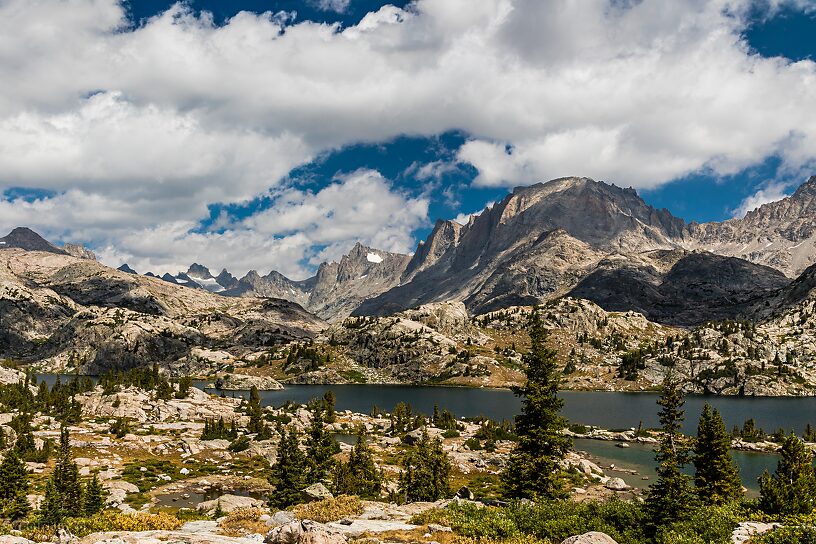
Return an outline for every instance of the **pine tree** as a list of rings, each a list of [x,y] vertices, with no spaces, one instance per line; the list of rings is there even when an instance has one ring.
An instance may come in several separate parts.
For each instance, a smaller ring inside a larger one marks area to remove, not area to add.
[[[356,432],[357,441],[351,452],[347,463],[339,463],[335,466],[333,487],[336,494],[353,495],[365,498],[375,498],[379,497],[382,484],[382,474],[377,468],[370,448],[367,442],[365,427],[359,426]]]
[[[536,312],[530,327],[531,349],[523,358],[526,365],[526,383],[513,391],[523,399],[521,413],[515,417],[516,432],[519,440],[508,461],[507,467],[501,475],[506,496],[510,498],[556,498],[566,496],[565,482],[560,466],[560,462],[572,446],[572,441],[561,433],[567,423],[560,413],[564,401],[558,397],[560,379],[555,352],[545,347],[546,333]]]
[[[95,473],[92,478],[85,484],[84,495],[84,514],[87,516],[92,516],[100,511],[104,508],[105,500],[103,494],[103,489]]]
[[[450,474],[451,466],[448,456],[443,450],[441,441],[437,439],[431,440],[426,429],[423,429],[421,438],[403,459],[403,470],[399,482],[399,490],[406,502],[412,502],[425,501],[432,502],[445,497],[450,493]]]
[[[300,499],[302,490],[308,485],[306,477],[307,459],[299,447],[299,434],[293,425],[288,432],[282,431],[276,461],[272,466],[269,481],[274,488],[270,495],[269,502],[273,508],[284,508],[297,503]]]
[[[70,440],[68,431],[64,426],[61,430],[59,453],[54,469],[46,487],[46,496],[41,509],[41,516],[46,524],[57,524],[67,517],[75,517],[83,514],[83,500],[82,487],[79,477],[78,467],[71,457]]]
[[[313,402],[310,407],[311,413],[311,419],[310,426],[307,432],[306,454],[309,462],[308,478],[310,483],[322,482],[327,479],[335,464],[334,455],[339,452],[339,446],[332,436],[327,432],[324,425],[325,419],[324,406],[319,402]]]
[[[658,403],[661,407],[659,418],[662,428],[662,434],[659,447],[656,454],[657,468],[657,481],[649,488],[646,500],[646,509],[653,527],[669,524],[686,518],[694,507],[695,496],[690,484],[692,478],[681,471],[689,462],[689,451],[682,439],[681,428],[684,417],[683,410],[684,401],[681,392],[667,377],[663,385],[663,391]]]
[[[712,410],[709,405],[705,404],[698,426],[697,438],[694,446],[695,484],[697,493],[704,504],[722,504],[740,499],[742,495],[742,486],[738,470],[730,454],[731,441],[722,418],[716,409]]]
[[[767,471],[759,478],[760,494],[760,508],[770,514],[778,514],[787,515],[811,513],[816,505],[816,473],[813,466],[813,457],[802,440],[792,434],[783,442],[776,471],[772,477]]]
[[[14,521],[24,518],[30,512],[31,508],[28,502],[27,495],[29,488],[29,473],[25,465],[15,450],[7,451],[0,467],[0,502],[5,517]]]
[[[45,490],[44,497],[40,507],[40,519],[42,524],[54,526],[61,523],[65,516],[63,509],[63,504],[60,496],[56,489],[52,473],[52,477],[47,480]]]
[[[250,419],[247,427],[248,433],[263,433],[265,425],[259,392],[258,388],[253,385],[250,391],[250,397],[246,409],[246,415],[248,415]]]
[[[328,423],[334,423],[336,419],[335,409],[336,403],[336,398],[334,393],[329,389],[323,396],[323,402],[325,410],[325,421]]]

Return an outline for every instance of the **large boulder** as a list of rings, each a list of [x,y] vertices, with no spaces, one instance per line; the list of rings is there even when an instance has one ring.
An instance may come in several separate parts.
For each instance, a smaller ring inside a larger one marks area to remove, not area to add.
[[[321,483],[316,483],[302,490],[302,494],[305,501],[316,501],[333,498],[332,493]]]
[[[341,534],[328,532],[324,528],[313,522],[305,520],[303,521],[294,521],[273,529],[267,536],[264,542],[268,544],[347,544],[346,538]]]
[[[570,537],[563,541],[561,544],[617,544],[617,542],[605,533],[593,531],[584,534]]]
[[[219,505],[222,512],[226,514],[241,509],[259,507],[264,507],[263,501],[250,497],[226,494],[212,500],[201,502],[197,507],[198,511],[211,515],[217,510]]]

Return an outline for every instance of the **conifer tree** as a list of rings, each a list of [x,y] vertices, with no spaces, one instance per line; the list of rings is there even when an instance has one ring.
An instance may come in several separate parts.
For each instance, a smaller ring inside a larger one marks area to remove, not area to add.
[[[70,442],[68,430],[63,427],[61,431],[59,451],[54,469],[46,487],[46,495],[41,509],[44,522],[48,524],[57,524],[67,517],[75,517],[83,514],[83,501],[82,486],[80,481],[78,468],[71,456]]]
[[[0,502],[5,517],[14,521],[24,518],[30,512],[31,508],[28,502],[27,495],[29,488],[29,473],[25,465],[15,450],[11,448],[5,455],[0,468]]]
[[[306,457],[299,447],[299,434],[294,426],[291,426],[288,432],[281,430],[281,438],[278,448],[277,459],[271,468],[270,483],[274,488],[270,495],[269,502],[273,508],[284,508],[298,502],[301,496],[301,491],[308,485],[306,477],[307,461]]]
[[[325,421],[328,423],[334,423],[336,419],[335,409],[336,403],[336,397],[334,393],[329,389],[323,396],[323,402],[325,410]]]
[[[382,484],[382,474],[377,468],[370,448],[367,442],[365,428],[361,425],[355,433],[357,440],[350,454],[348,462],[337,464],[334,473],[334,489],[336,494],[353,495],[365,498],[375,498],[379,496]]]
[[[311,419],[310,426],[307,432],[306,455],[309,463],[308,478],[310,483],[322,482],[327,479],[335,464],[334,455],[339,452],[339,446],[332,436],[325,430],[325,414],[323,404],[319,402],[313,402],[310,407],[311,413]]]
[[[263,433],[265,425],[259,391],[257,387],[253,385],[250,391],[250,396],[249,401],[246,407],[246,415],[248,415],[250,419],[247,427],[248,433]]]
[[[56,489],[54,479],[52,473],[52,477],[48,479],[46,483],[44,497],[40,507],[40,520],[43,525],[50,525],[55,526],[61,523],[65,516],[63,509],[63,504],[60,496]]]
[[[424,428],[420,439],[403,459],[403,470],[399,482],[399,489],[406,502],[426,501],[431,502],[444,498],[450,493],[450,475],[451,465],[447,454],[443,450],[441,441],[436,439],[431,440],[426,429]]]
[[[105,500],[103,494],[103,489],[96,474],[85,484],[84,495],[84,514],[87,516],[92,516],[100,511],[104,508]]]
[[[555,352],[545,347],[546,333],[536,312],[529,328],[532,348],[523,358],[526,365],[526,383],[513,391],[523,399],[521,413],[515,417],[515,427],[519,440],[509,459],[502,477],[505,495],[510,498],[556,498],[565,496],[566,492],[564,479],[560,466],[560,462],[572,446],[571,440],[562,434],[567,421],[559,415],[564,401],[558,397],[560,378]]]
[[[816,505],[816,473],[813,466],[813,457],[801,439],[791,434],[783,442],[776,470],[773,476],[769,475],[767,471],[759,478],[760,494],[760,508],[770,514],[781,514],[786,515],[811,513]]]
[[[657,468],[657,481],[649,487],[646,503],[646,509],[651,521],[652,527],[667,525],[686,518],[694,507],[696,497],[690,485],[691,477],[683,473],[683,469],[689,462],[689,449],[683,442],[681,428],[684,417],[683,408],[684,402],[682,394],[675,384],[667,377],[663,385],[663,391],[658,403],[661,407],[659,414],[662,432],[659,447],[656,454]]]
[[[742,494],[742,485],[737,467],[732,458],[730,452],[731,441],[722,418],[716,409],[712,410],[709,405],[705,404],[698,426],[698,430],[694,448],[694,455],[695,475],[694,480],[697,493],[704,504],[723,504],[741,498]]]

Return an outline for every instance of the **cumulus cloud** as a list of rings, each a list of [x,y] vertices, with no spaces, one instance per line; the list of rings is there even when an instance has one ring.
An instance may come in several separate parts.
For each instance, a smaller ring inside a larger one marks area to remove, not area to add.
[[[310,4],[323,11],[330,11],[338,13],[345,13],[350,4],[350,0],[311,0]]]
[[[357,237],[390,249],[409,249],[423,199],[399,193],[371,174],[354,174],[323,189],[339,193],[307,192],[286,181],[286,172],[322,153],[358,142],[378,142],[402,135],[433,135],[456,129],[471,135],[455,158],[478,169],[477,186],[514,186],[566,175],[586,175],[644,189],[702,169],[726,176],[776,154],[787,169],[799,169],[816,155],[816,118],[809,113],[816,100],[816,63],[755,56],[742,36],[753,0],[679,0],[671,2],[492,0],[419,0],[402,9],[387,5],[347,28],[305,21],[293,25],[285,14],[241,12],[221,26],[182,3],[138,25],[132,25],[118,0],[7,0],[0,4],[0,81],[15,82],[0,89],[0,180],[4,187],[42,188],[58,195],[31,202],[0,200],[3,225],[41,223],[67,240],[91,240],[111,262],[125,256],[148,260],[147,251],[157,251],[156,264],[188,262],[194,248],[243,267],[300,269],[291,260],[331,257]],[[271,193],[273,208],[222,234],[194,232],[214,203],[239,203]],[[344,201],[357,185],[376,188],[414,209],[386,218],[372,195]],[[354,208],[340,223],[326,223],[327,198]],[[348,7],[346,0],[318,0],[331,9]],[[377,218],[369,223],[352,221],[354,213]],[[440,173],[441,163],[422,172],[430,178]],[[798,0],[790,4],[808,10],[813,3]],[[777,9],[782,0],[773,0],[766,9]],[[36,216],[47,209],[56,219]]]
[[[225,267],[235,274],[243,274],[253,268],[265,273],[274,268],[293,278],[302,279],[311,274],[311,266],[326,260],[337,260],[357,241],[385,250],[407,253],[413,249],[412,232],[428,221],[428,199],[423,197],[412,197],[393,188],[390,182],[374,171],[362,170],[341,177],[317,192],[287,189],[273,195],[269,208],[240,220],[232,222],[217,231],[195,232],[196,223],[189,221],[174,221],[127,231],[113,225],[115,244],[104,245],[98,252],[102,260],[115,265],[126,262],[139,271],[172,272],[183,270],[195,260],[217,272]],[[48,230],[58,229],[60,224],[76,220],[71,214],[82,214],[86,208],[73,209],[79,199],[61,196],[27,203],[0,201],[0,218],[10,212],[10,225],[19,219],[43,217],[45,222],[36,221],[36,226]],[[111,217],[119,215],[120,210],[110,210]]]

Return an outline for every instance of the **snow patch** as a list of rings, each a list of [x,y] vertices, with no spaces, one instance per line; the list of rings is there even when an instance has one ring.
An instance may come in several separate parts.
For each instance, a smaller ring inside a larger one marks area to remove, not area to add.
[[[384,260],[383,259],[380,255],[370,252],[369,252],[366,257],[368,262],[375,263],[380,263]]]

